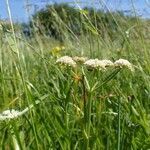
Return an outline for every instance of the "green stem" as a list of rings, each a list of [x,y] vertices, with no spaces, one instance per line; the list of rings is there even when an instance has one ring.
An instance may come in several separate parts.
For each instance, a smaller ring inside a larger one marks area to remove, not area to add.
[[[118,100],[118,139],[117,146],[117,150],[120,150],[120,109],[121,105],[120,102],[120,97]]]
[[[91,92],[89,91],[87,92],[85,85],[84,79],[84,75],[82,78],[83,90],[84,107],[84,123],[85,127],[84,125],[85,137],[85,143],[84,147],[85,145],[84,149],[87,150],[89,149],[90,133],[91,127],[91,111],[92,99]],[[88,100],[87,98],[87,93],[89,98]]]
[[[91,93],[90,93],[88,102],[87,103],[87,128],[86,133],[87,131],[87,138],[88,136],[87,141],[87,148],[88,150],[89,144],[90,139],[89,141],[90,137],[91,123],[91,108],[92,102]]]

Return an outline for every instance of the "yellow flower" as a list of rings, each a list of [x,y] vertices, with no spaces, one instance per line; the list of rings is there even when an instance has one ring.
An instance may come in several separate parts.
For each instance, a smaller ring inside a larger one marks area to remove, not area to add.
[[[65,49],[65,47],[63,46],[58,46],[54,47],[51,51],[52,55],[56,57],[61,56],[61,51]]]

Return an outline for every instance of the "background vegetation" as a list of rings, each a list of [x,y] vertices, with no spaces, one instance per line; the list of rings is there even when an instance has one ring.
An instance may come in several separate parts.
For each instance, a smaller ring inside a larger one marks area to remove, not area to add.
[[[150,59],[150,44],[150,29],[149,27],[150,21],[134,17],[126,16],[121,13],[105,12],[98,10],[86,8],[82,9],[73,8],[65,4],[48,6],[34,15],[29,25],[24,26],[30,30],[29,35],[24,34],[21,26],[15,28],[9,24],[8,29],[3,22],[0,31],[0,103],[1,112],[8,109],[22,110],[32,104],[35,106],[25,114],[15,119],[0,120],[0,145],[2,149],[16,149],[17,145],[21,149],[101,149],[121,149],[146,150],[150,148],[150,76]],[[102,72],[97,70],[93,71],[89,71],[86,67],[79,65],[76,69],[68,67],[63,67],[56,64],[56,59],[62,55],[77,56],[84,56],[90,58],[109,59],[112,61],[122,58],[129,60],[135,67],[135,71],[131,72],[127,69],[116,70],[112,69]],[[40,103],[36,104],[37,99]]]
[[[130,26],[134,25],[136,18],[134,17],[129,16],[125,16],[123,12],[105,12],[101,10],[92,8],[84,7],[86,8],[79,8],[73,7],[67,4],[59,4],[55,3],[54,5],[49,5],[45,7],[47,8],[42,9],[35,14],[33,16],[32,20],[30,23],[31,27],[35,26],[40,34],[46,34],[53,37],[60,38],[60,37],[64,38],[70,34],[70,33],[78,36],[78,35],[91,33],[100,35],[101,36],[107,35],[112,38],[115,38],[115,36],[120,34],[119,24],[120,26],[121,24],[121,29],[126,31],[129,27]]]

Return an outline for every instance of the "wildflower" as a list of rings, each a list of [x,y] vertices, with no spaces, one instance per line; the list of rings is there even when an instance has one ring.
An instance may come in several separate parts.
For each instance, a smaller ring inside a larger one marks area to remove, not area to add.
[[[11,119],[16,118],[20,116],[26,112],[27,111],[22,111],[22,112],[12,109],[10,110],[6,110],[0,114],[0,120]]]
[[[94,68],[105,69],[105,67],[104,62],[103,64],[100,60],[96,59],[91,59],[87,60],[84,64],[85,65],[88,67]]]
[[[90,59],[88,60],[83,64],[86,65],[88,67],[95,68],[104,69],[105,71],[106,67],[111,66],[114,64],[109,60],[104,60],[94,59]]]
[[[70,66],[75,67],[76,66],[76,62],[70,57],[68,56],[62,56],[64,57],[59,57],[61,58],[57,59],[56,63],[58,63]]]
[[[65,47],[63,46],[58,46],[54,47],[51,51],[52,55],[55,56],[60,56],[61,51],[65,49]]]
[[[115,61],[114,65],[118,67],[122,67],[120,68],[125,67],[126,67],[132,71],[134,71],[133,65],[127,60],[123,59],[118,59],[120,60]]]
[[[27,112],[28,112],[30,108],[31,109],[35,106],[32,104],[30,105],[23,110],[22,111],[14,110],[15,109],[7,110],[3,111],[0,115],[0,121],[9,119],[13,119],[17,118],[21,116]],[[37,100],[36,99],[35,104],[38,104],[42,101]]]
[[[112,61],[104,59],[105,60],[101,60],[102,64],[103,62],[105,67],[114,66],[114,63]]]
[[[72,58],[75,62],[83,63],[89,58],[85,57],[80,57],[76,56]]]

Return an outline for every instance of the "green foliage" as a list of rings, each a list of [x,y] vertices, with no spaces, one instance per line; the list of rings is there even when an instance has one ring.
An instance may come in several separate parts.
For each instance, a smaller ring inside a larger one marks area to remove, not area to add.
[[[40,33],[48,34],[51,36],[58,38],[66,34],[64,33],[70,30],[69,29],[73,32],[80,33],[81,28],[80,30],[81,19],[80,14],[78,10],[69,6],[70,5],[65,4],[57,5],[59,4],[55,4],[53,5],[49,5],[44,9],[43,9],[36,13],[33,17],[34,24],[37,28],[38,27]]]
[[[43,9],[39,11],[33,15],[33,22],[31,22],[31,24],[33,23],[34,27],[36,27],[41,34],[47,34],[58,39],[62,39],[68,35],[68,33],[69,33],[77,35],[86,34],[90,32],[94,34],[98,34],[102,36],[104,36],[108,34],[111,38],[113,38],[117,35],[119,35],[120,30],[118,26],[119,23],[121,22],[123,27],[124,25],[127,29],[127,25],[123,23],[123,20],[129,20],[130,16],[129,18],[125,16],[122,12],[116,12],[112,13],[108,12],[104,12],[100,10],[96,10],[93,8],[88,8],[86,7],[82,9],[79,9],[71,6],[67,4],[56,4],[52,5],[48,5]],[[121,17],[123,19],[121,20],[120,20]]]
[[[115,149],[126,150],[138,150],[136,149],[146,150],[150,148],[150,67],[150,63],[149,26],[149,21],[143,20],[136,18],[126,17],[119,13],[104,13],[97,10],[86,8],[82,10],[72,9],[70,11],[75,11],[77,16],[82,20],[76,23],[81,35],[73,39],[71,35],[77,34],[76,28],[71,27],[76,18],[69,18],[69,13],[65,16],[66,11],[60,9],[61,14],[63,18],[61,21],[53,6],[46,6],[51,9],[51,14],[54,20],[49,24],[44,22],[45,26],[48,25],[47,30],[35,21],[35,27],[39,27],[41,34],[34,32],[32,38],[26,38],[17,32],[14,36],[11,31],[2,31],[2,36],[0,40],[0,129],[0,149],[17,149],[17,145],[21,149],[25,150],[32,149],[40,150],[45,149],[61,149],[68,150],[77,149],[110,150]],[[122,58],[129,60],[134,66],[135,71],[132,72],[124,68],[110,68],[103,71],[89,69],[79,63],[76,68],[73,68],[56,64],[57,57],[62,55],[77,56],[85,56],[89,58],[109,59],[112,61]],[[2,120],[1,116],[3,111],[13,109],[21,111],[27,108],[31,108],[25,113],[17,118]],[[50,30],[48,29],[52,22],[54,29],[57,30],[59,36],[66,37],[63,44],[52,38],[41,35]],[[68,24],[67,20],[71,20],[72,24]],[[47,19],[48,17],[41,16],[41,18]],[[99,11],[100,15],[95,14]],[[55,55],[55,50],[58,55]]]

